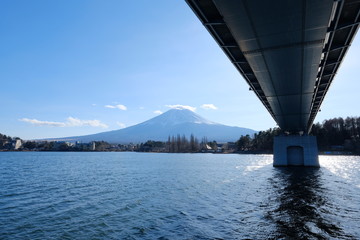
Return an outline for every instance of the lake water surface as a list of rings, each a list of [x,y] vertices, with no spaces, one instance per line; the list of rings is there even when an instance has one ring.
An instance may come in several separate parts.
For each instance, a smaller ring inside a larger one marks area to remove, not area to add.
[[[272,168],[272,155],[177,154],[131,153],[101,153],[13,152],[1,152],[0,157],[0,239],[360,239],[360,157],[344,156],[320,156],[321,168]]]

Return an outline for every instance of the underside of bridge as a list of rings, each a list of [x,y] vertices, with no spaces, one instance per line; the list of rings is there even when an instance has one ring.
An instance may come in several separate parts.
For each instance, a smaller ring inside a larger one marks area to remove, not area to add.
[[[282,130],[292,133],[309,131],[326,93],[357,30],[359,23],[360,0],[354,0],[335,1],[331,0],[274,0],[270,1],[256,0],[187,0],[189,5],[248,83]]]
[[[244,78],[282,130],[290,134],[309,133],[320,106],[339,67],[358,29],[360,8],[360,0],[274,0],[270,1],[258,0],[186,0],[189,5],[209,32]]]

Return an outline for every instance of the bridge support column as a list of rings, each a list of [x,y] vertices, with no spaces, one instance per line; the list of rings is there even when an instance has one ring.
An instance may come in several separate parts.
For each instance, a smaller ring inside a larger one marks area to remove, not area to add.
[[[274,144],[273,148],[274,152],[274,160],[273,165],[274,167],[281,166],[299,166],[320,167],[318,159],[318,151],[316,137],[314,136],[298,136],[290,135],[288,136],[278,136],[274,138]]]

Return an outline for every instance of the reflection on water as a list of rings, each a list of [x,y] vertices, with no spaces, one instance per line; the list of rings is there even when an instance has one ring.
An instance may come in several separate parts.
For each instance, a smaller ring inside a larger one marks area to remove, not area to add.
[[[338,223],[333,221],[334,219],[327,217],[331,214],[333,214],[334,208],[328,198],[331,194],[324,184],[323,173],[323,169],[316,168],[294,167],[286,168],[273,168],[273,176],[269,180],[274,190],[274,195],[272,200],[277,206],[269,210],[268,214],[268,218],[275,222],[276,225],[278,238],[293,239],[327,239],[331,238],[338,239],[356,239],[353,237],[345,234],[343,230]]]
[[[341,179],[351,184],[357,186],[355,187],[360,188],[360,171],[359,156],[320,156],[320,158],[322,165],[323,169],[325,169],[329,171],[333,174],[337,176]],[[336,161],[333,160],[336,159]]]

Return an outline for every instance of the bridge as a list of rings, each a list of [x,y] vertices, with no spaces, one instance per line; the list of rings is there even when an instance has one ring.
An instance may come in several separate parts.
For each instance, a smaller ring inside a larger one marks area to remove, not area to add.
[[[257,96],[285,134],[274,139],[274,166],[291,165],[319,166],[317,151],[316,137],[308,135],[325,96],[358,29],[360,9],[360,0],[274,0],[270,1],[262,0],[185,0],[248,84]]]

